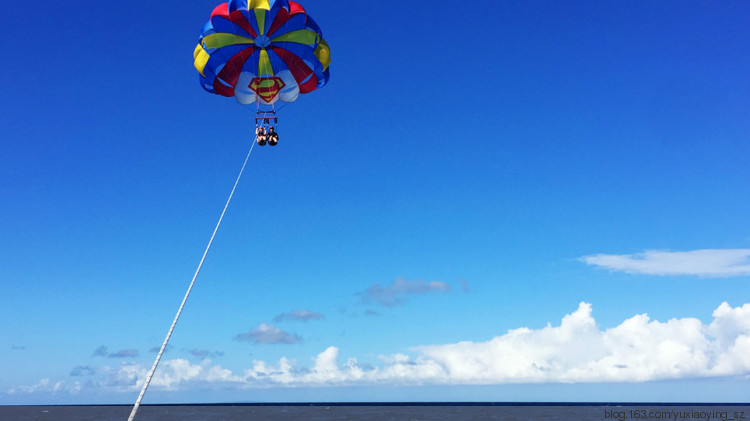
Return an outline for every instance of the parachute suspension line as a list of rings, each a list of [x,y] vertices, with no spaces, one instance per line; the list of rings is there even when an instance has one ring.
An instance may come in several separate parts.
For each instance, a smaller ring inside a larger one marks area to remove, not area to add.
[[[147,376],[144,384],[129,416],[128,421],[133,421],[142,399],[150,383],[161,358],[181,314],[199,273],[228,207],[247,164],[251,153],[256,142],[253,141],[242,166],[217,223],[188,288],[163,343],[151,368]]]

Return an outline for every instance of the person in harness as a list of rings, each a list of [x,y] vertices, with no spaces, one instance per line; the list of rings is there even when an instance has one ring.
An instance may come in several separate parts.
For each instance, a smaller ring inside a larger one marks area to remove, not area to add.
[[[256,128],[256,139],[257,143],[261,146],[265,145],[268,138],[268,136],[265,129],[261,126],[260,126]]]
[[[275,129],[274,126],[269,126],[268,133],[267,131],[266,138],[271,146],[275,146],[278,142],[279,137],[278,134]]]

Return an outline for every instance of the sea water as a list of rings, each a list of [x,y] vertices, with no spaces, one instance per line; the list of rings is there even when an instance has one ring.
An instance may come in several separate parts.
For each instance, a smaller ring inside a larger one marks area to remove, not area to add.
[[[141,405],[135,420],[140,421],[245,421],[253,420],[276,421],[474,421],[501,420],[506,421],[537,420],[566,420],[587,421],[614,420],[731,421],[750,420],[750,404],[657,404],[515,403],[439,403],[417,404],[412,403],[366,404],[339,403],[317,404],[231,404],[209,405]],[[133,406],[127,405],[93,406],[0,406],[0,421],[126,421]]]

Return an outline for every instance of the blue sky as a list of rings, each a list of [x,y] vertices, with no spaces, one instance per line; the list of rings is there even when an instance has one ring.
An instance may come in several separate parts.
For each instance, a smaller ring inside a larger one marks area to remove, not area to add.
[[[331,83],[281,110],[280,145],[255,150],[144,402],[460,400],[526,401],[747,401],[750,346],[750,199],[750,54],[749,3],[741,1],[625,2],[479,1],[468,7],[445,1],[389,3],[310,1],[302,3],[320,25],[332,51]],[[198,35],[216,2],[59,3],[7,4],[0,22],[10,35],[3,53],[0,174],[0,315],[0,403],[133,403],[197,265],[252,140],[252,110],[201,90],[191,57]]]

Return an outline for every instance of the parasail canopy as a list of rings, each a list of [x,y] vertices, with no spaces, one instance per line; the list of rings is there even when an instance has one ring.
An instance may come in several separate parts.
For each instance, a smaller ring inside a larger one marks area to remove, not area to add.
[[[287,103],[296,101],[300,94],[306,94],[324,86],[329,80],[330,51],[319,27],[300,4],[287,0],[230,0],[215,8],[203,29],[194,52],[194,64],[200,75],[201,86],[208,92],[228,97],[233,97],[242,104],[274,105],[278,100]]]

